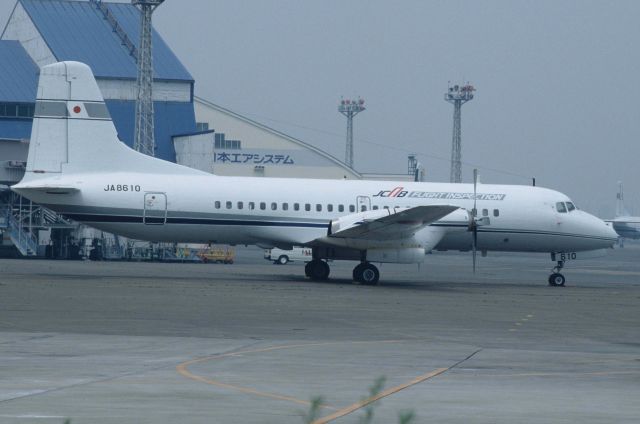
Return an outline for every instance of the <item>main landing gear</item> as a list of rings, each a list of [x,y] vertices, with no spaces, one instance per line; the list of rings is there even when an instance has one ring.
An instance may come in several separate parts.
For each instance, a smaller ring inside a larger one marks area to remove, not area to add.
[[[365,261],[357,265],[353,270],[353,280],[364,285],[374,285],[378,283],[380,274],[377,268],[372,264]],[[312,280],[317,281],[324,281],[328,279],[330,272],[330,268],[326,261],[319,259],[314,259],[305,265],[305,275]]]
[[[367,285],[376,285],[379,280],[379,272],[377,268],[372,264],[368,262],[362,262],[356,266],[353,270],[353,280],[360,283]]]
[[[552,269],[552,274],[548,277],[548,282],[550,286],[565,286],[565,277],[560,272],[564,266],[564,261],[557,261],[557,265]]]
[[[328,279],[330,273],[330,269],[328,263],[320,259],[314,259],[305,265],[305,275],[311,279],[315,281],[323,281]]]

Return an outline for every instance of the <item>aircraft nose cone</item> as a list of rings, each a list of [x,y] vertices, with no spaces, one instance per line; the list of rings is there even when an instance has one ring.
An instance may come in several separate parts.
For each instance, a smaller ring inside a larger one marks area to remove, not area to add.
[[[602,240],[603,247],[612,247],[616,243],[619,236],[618,235],[610,223],[607,223],[600,219],[594,216],[592,216],[593,223],[594,235]]]
[[[619,235],[615,230],[612,223],[606,223],[607,222],[604,223],[606,227],[607,237],[609,237],[616,240],[619,238]]]

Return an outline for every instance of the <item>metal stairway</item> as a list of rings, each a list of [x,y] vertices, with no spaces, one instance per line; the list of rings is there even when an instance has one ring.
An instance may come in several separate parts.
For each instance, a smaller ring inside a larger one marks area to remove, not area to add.
[[[5,229],[14,245],[23,256],[37,256],[39,245],[37,231],[44,229],[56,229],[74,228],[77,226],[73,222],[46,208],[31,202],[14,193],[2,199],[7,203],[0,203],[0,228]]]
[[[37,254],[38,242],[37,238],[27,227],[23,227],[20,223],[20,218],[16,217],[10,205],[5,205],[3,213],[5,227],[13,244],[23,256],[34,256]]]

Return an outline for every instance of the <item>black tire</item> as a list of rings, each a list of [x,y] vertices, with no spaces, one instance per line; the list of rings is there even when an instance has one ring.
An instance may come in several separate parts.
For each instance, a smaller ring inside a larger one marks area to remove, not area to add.
[[[362,272],[362,268],[366,265],[364,263],[360,263],[355,267],[354,268],[352,273],[353,281],[358,283],[362,283],[361,276]]]
[[[310,278],[315,281],[322,281],[327,280],[330,272],[330,268],[326,262],[321,260],[315,260],[309,263],[310,267]]]
[[[284,255],[282,255],[277,259],[277,263],[281,265],[284,265],[288,263],[289,261],[289,260],[288,256]]]
[[[309,278],[311,277],[311,272],[312,262],[307,262],[305,265],[305,276]]]
[[[561,287],[565,285],[565,278],[562,274],[558,273],[554,273],[549,276],[549,277],[548,281],[550,286],[558,287],[559,286]]]
[[[362,283],[366,285],[376,285],[379,280],[379,273],[378,268],[373,265],[367,262],[362,268],[359,276]]]

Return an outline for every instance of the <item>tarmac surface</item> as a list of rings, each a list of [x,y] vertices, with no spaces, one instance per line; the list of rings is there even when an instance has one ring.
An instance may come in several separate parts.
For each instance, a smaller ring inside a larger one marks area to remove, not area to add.
[[[235,265],[25,260],[0,260],[0,423],[62,423],[66,417],[77,423],[304,423],[310,400],[321,395],[325,401],[315,422],[358,423],[365,415],[362,401],[377,378],[386,378],[373,406],[375,423],[398,423],[398,413],[412,410],[418,423],[640,423],[640,246],[629,244],[623,249],[612,250],[607,257],[573,262],[566,267],[567,287],[548,287],[546,279],[553,264],[546,255],[494,254],[480,260],[477,274],[471,274],[471,254],[435,253],[418,266],[381,265],[381,286],[352,285],[350,278],[353,262],[332,262],[332,280],[323,283],[305,280],[300,262],[281,266],[267,263],[258,249],[240,249]]]

